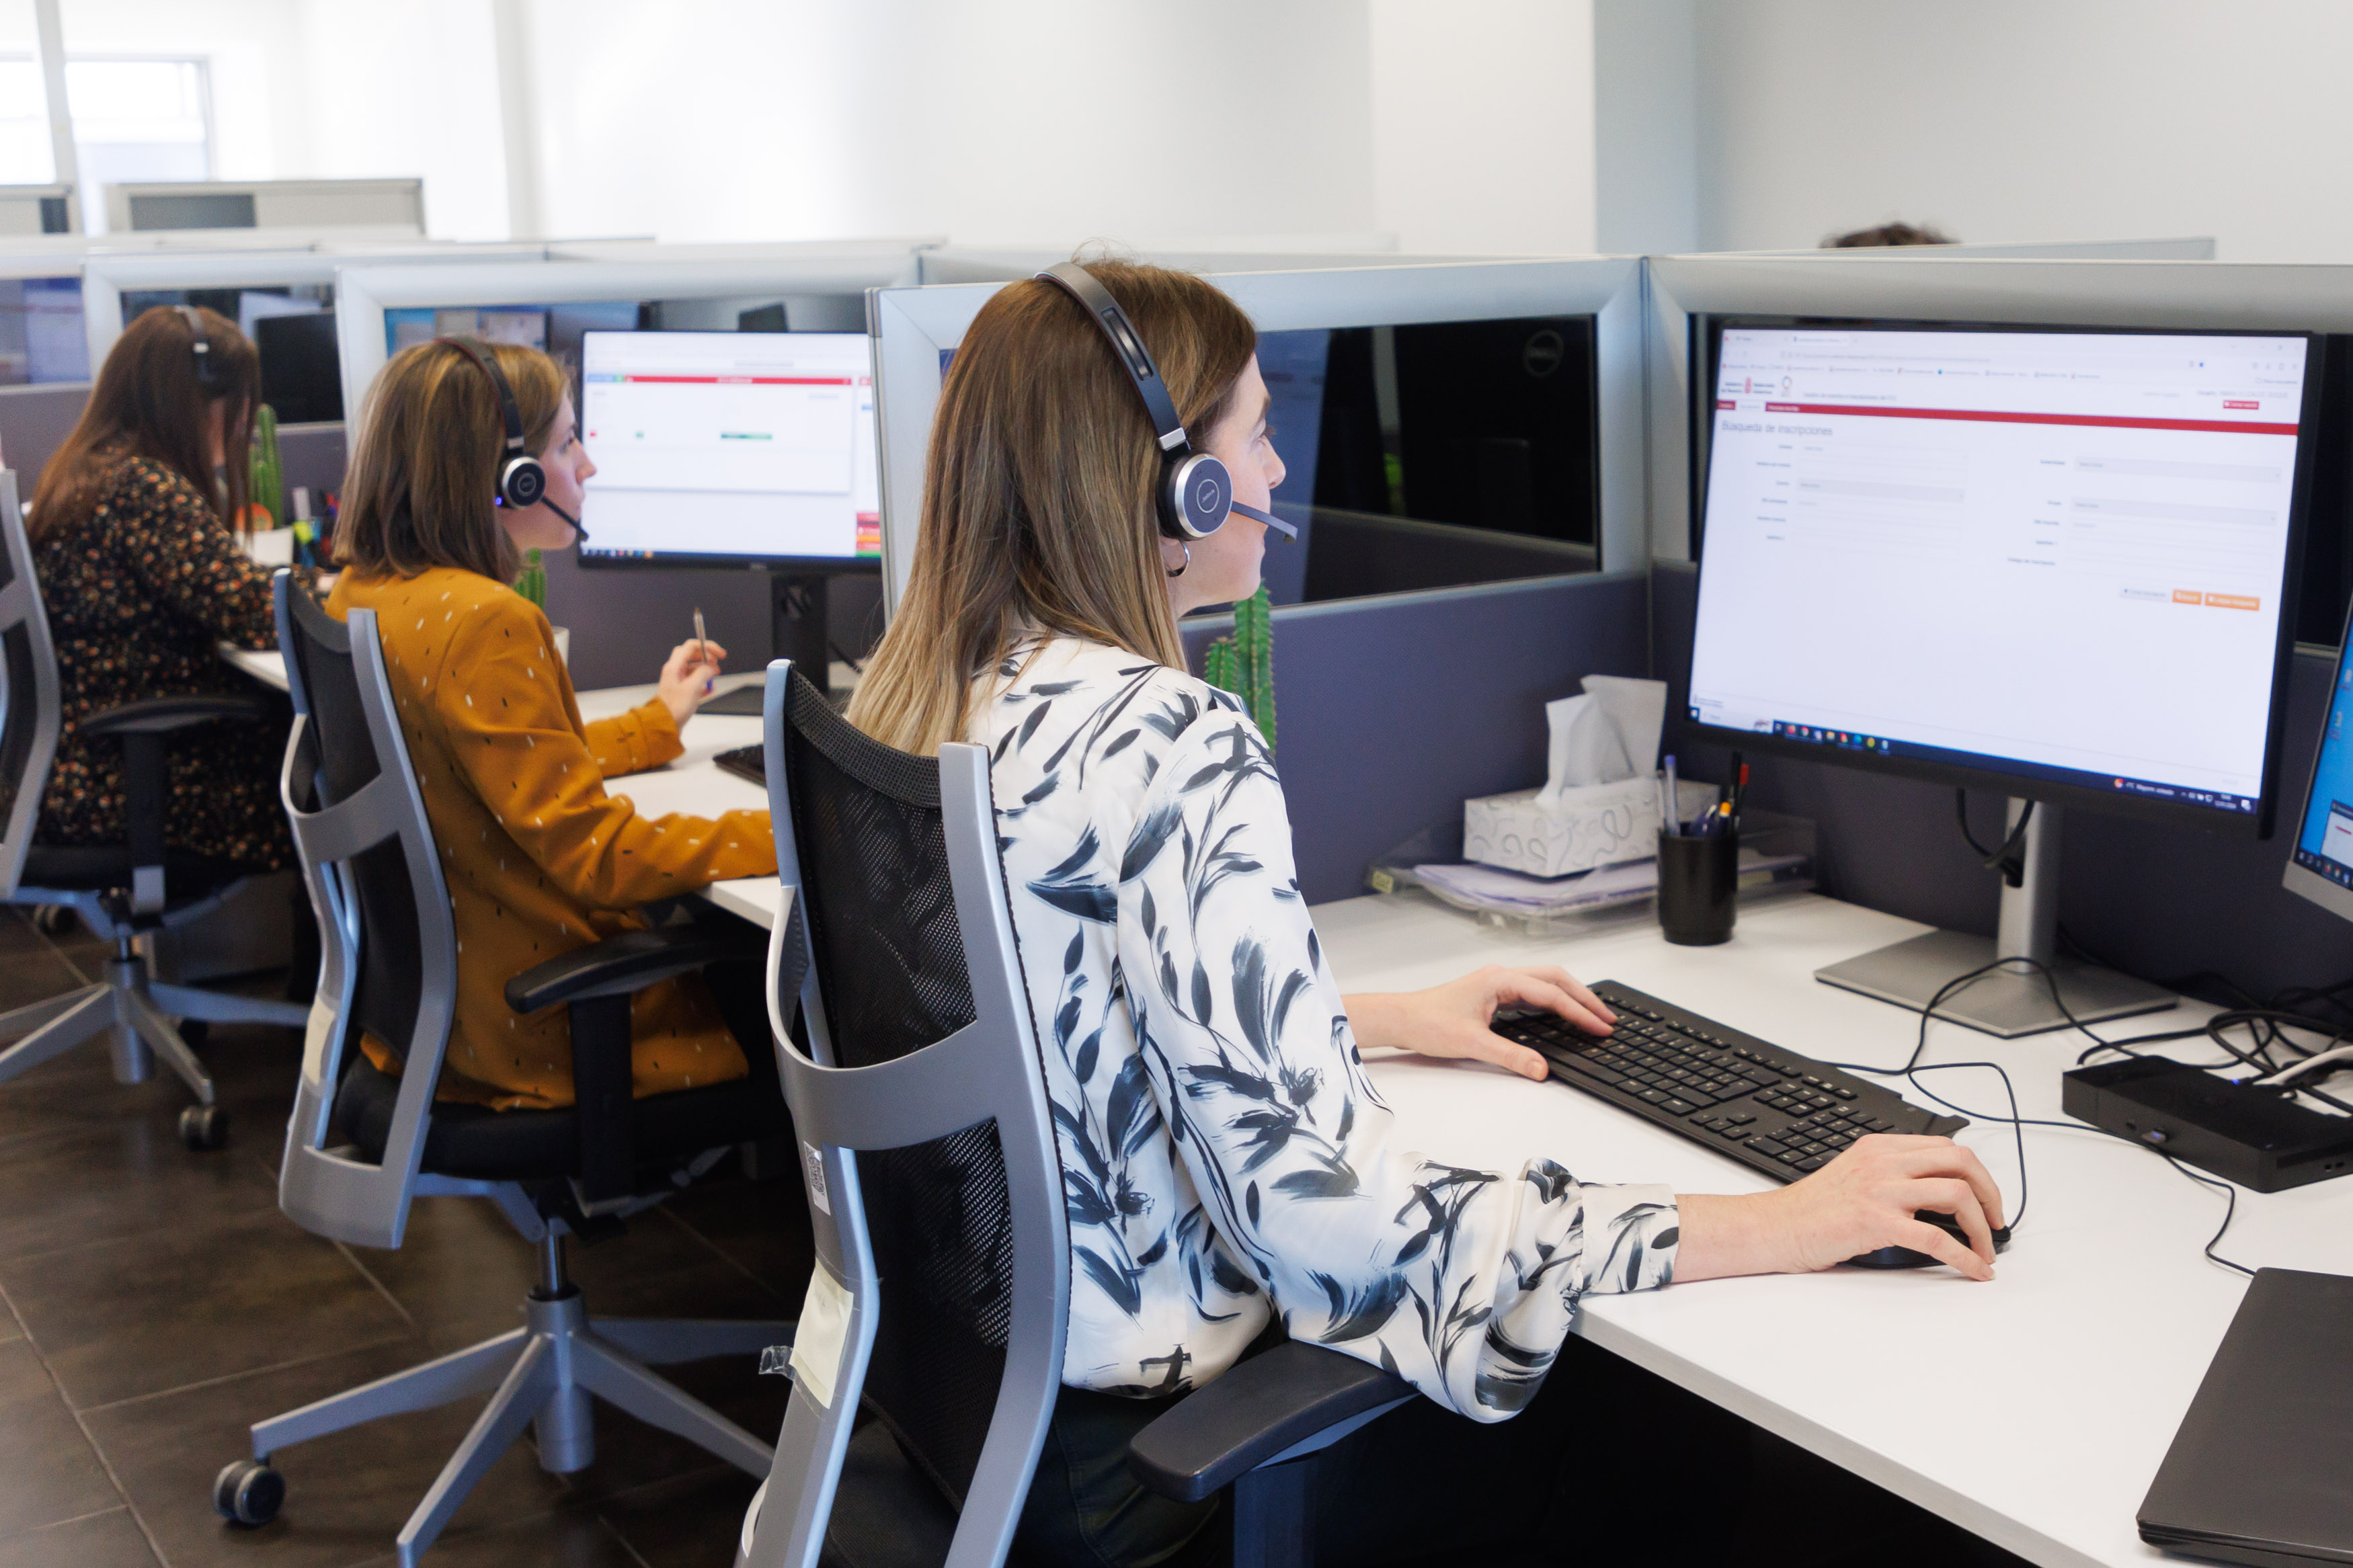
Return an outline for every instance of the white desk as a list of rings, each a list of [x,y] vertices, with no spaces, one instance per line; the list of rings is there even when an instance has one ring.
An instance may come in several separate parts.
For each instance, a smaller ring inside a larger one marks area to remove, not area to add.
[[[278,649],[259,650],[244,649],[226,642],[216,643],[216,651],[223,661],[263,684],[281,692],[289,690],[289,683],[282,655]]]
[[[2068,1567],[2168,1561],[2137,1541],[2133,1516],[2242,1293],[2242,1281],[2200,1256],[2224,1205],[2150,1153],[2089,1130],[2027,1129],[2031,1205],[1992,1284],[1974,1285],[1943,1269],[1734,1279],[1586,1300],[1580,1334],[2026,1558]],[[1316,909],[1317,926],[1335,972],[1349,989],[1401,989],[1436,984],[1484,963],[1559,962],[1587,980],[1615,979],[1817,1058],[1897,1063],[1911,1050],[1917,1017],[1810,980],[1815,967],[1920,931],[1918,924],[1806,894],[1744,909],[1735,941],[1716,949],[1673,949],[1644,924],[1566,942],[1529,942],[1440,907],[1354,898]],[[1587,1180],[1666,1181],[1685,1191],[1749,1191],[1766,1184],[1742,1167],[1558,1084],[1535,1085],[1482,1067],[1390,1056],[1371,1068],[1409,1143],[1442,1159],[1493,1167],[1548,1152]],[[2270,1195],[2243,1193],[2223,1252],[2242,1263],[2353,1273],[2353,1183],[2341,1181]],[[687,731],[688,755],[665,769],[614,782],[649,813],[763,805],[759,789],[709,764],[712,752],[758,739],[757,721],[698,717]],[[1932,1026],[1928,1060],[1999,1059],[2010,1070],[2025,1116],[2058,1117],[2059,1075],[2086,1042],[2057,1034],[2006,1043],[1943,1023]],[[2010,1130],[1981,1120],[1960,1135],[1985,1158],[2015,1210],[2019,1181]],[[723,908],[766,925],[776,900],[773,877],[719,885],[708,895]],[[1931,1081],[1966,1108],[1991,1112],[2003,1105],[1992,1073],[1936,1074]],[[646,688],[584,695],[583,711],[609,714],[645,698]],[[2158,1025],[2139,1019],[2106,1029],[2113,1037]],[[2210,1010],[2189,1006],[2161,1019],[2189,1023]]]

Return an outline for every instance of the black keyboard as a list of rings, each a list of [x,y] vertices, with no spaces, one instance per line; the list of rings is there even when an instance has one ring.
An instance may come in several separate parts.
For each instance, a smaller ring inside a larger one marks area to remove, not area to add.
[[[1612,1035],[1595,1038],[1552,1014],[1499,1013],[1493,1026],[1497,1033],[1538,1050],[1551,1064],[1551,1077],[1721,1152],[1778,1181],[1788,1182],[1820,1168],[1857,1139],[1872,1132],[1949,1135],[1968,1124],[1965,1118],[1930,1113],[1884,1089],[1613,982],[1590,987],[1620,1017]]]
[[[765,788],[766,782],[764,744],[754,744],[717,753],[712,760],[716,765]]]

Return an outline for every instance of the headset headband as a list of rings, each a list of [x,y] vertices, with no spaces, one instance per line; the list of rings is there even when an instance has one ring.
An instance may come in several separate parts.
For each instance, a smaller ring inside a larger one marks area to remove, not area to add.
[[[1114,350],[1114,356],[1144,400],[1160,447],[1166,454],[1182,454],[1191,450],[1189,439],[1156,366],[1126,313],[1100,281],[1077,262],[1063,262],[1036,275],[1075,298]]]
[[[498,402],[504,437],[504,450],[498,468],[496,495],[498,504],[523,510],[546,500],[546,475],[543,465],[527,451],[520,406],[509,381],[486,346],[468,337],[453,336],[442,340],[457,347],[490,377]],[[550,508],[572,523],[580,539],[586,537],[577,520],[549,501]]]
[[[505,451],[509,459],[524,454],[525,437],[518,403],[511,385],[493,356],[480,344],[470,338],[453,336],[445,340],[458,347],[483,369],[491,380],[500,408],[505,439]]]
[[[191,331],[195,379],[200,389],[207,393],[220,390],[221,373],[212,357],[211,346],[200,316],[195,308],[183,304],[173,307],[182,317]]]

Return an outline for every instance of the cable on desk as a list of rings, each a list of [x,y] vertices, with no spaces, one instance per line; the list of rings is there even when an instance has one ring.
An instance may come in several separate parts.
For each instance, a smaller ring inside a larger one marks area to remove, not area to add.
[[[2161,1156],[2180,1173],[2206,1188],[2222,1190],[2227,1201],[2225,1216],[2221,1226],[2201,1249],[2209,1261],[2251,1278],[2255,1270],[2221,1256],[2214,1250],[2229,1229],[2235,1216],[2236,1187],[2229,1182],[2202,1175],[2184,1164],[2171,1154],[2158,1151]]]

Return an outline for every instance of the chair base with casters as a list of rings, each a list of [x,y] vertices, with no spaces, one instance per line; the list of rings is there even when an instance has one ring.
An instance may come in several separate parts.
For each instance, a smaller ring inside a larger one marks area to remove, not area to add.
[[[191,1149],[217,1149],[227,1142],[227,1119],[210,1078],[193,1051],[182,1024],[241,1023],[302,1028],[309,1014],[305,1006],[154,981],[136,939],[146,931],[180,926],[210,913],[245,885],[240,878],[220,882],[199,866],[180,867],[167,855],[164,868],[174,885],[204,888],[195,897],[177,900],[151,916],[134,913],[118,889],[129,884],[133,871],[128,853],[115,848],[52,848],[36,846],[27,859],[26,880],[15,901],[72,909],[94,933],[113,944],[99,983],[0,1016],[0,1084],[105,1034],[115,1079],[125,1086],[148,1081],[158,1057],[183,1080],[198,1101],[180,1116],[179,1135]]]

